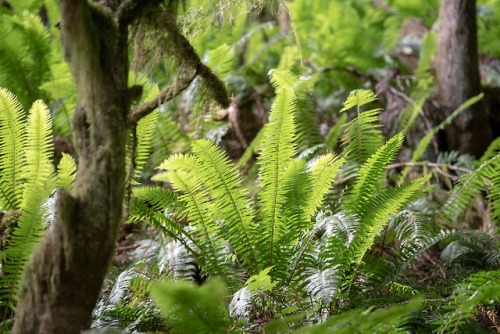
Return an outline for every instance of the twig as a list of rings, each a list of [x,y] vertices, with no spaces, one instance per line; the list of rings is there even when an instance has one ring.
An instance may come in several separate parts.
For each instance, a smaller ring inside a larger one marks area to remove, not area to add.
[[[231,98],[232,101],[229,108],[228,109],[228,118],[232,125],[235,131],[237,137],[243,149],[245,149],[249,146],[242,132],[238,122],[239,109],[237,104],[236,103],[236,98],[232,97],[234,98]]]
[[[160,105],[172,99],[177,96],[185,90],[191,83],[197,75],[198,73],[196,70],[193,74],[186,76],[182,76],[178,77],[176,81],[172,84],[166,87],[157,94],[153,99],[149,101],[136,106],[131,109],[129,116],[129,120],[132,124],[136,124],[140,119],[146,116],[156,109]]]
[[[440,168],[445,167],[451,170],[467,173],[469,173],[473,172],[472,170],[465,168],[459,167],[454,165],[450,165],[441,163],[423,162],[401,162],[399,163],[390,164],[386,167],[389,168],[393,168],[404,167],[408,166],[413,167],[422,166],[426,166],[434,168]]]

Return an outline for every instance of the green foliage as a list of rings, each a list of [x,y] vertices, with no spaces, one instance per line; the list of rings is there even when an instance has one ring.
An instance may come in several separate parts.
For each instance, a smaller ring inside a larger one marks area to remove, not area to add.
[[[26,11],[21,14],[16,15],[0,14],[3,32],[0,38],[0,77],[0,84],[5,87],[8,87],[18,98],[22,105],[26,108],[36,100],[44,97],[40,89],[40,85],[49,78],[50,72],[49,68],[50,62],[50,37],[40,18],[36,15]]]
[[[463,212],[472,199],[478,196],[478,194],[482,192],[483,186],[488,186],[489,184],[485,181],[484,177],[492,176],[498,182],[497,178],[498,170],[500,170],[500,154],[497,154],[496,156],[486,161],[475,170],[470,173],[466,174],[460,179],[451,193],[448,199],[436,214],[434,219],[446,224],[450,224],[459,214]],[[494,197],[498,195],[495,194],[498,188],[494,185],[493,190]]]
[[[14,95],[2,88],[0,92],[0,113],[3,117],[0,121],[0,145],[6,153],[1,156],[2,171],[0,175],[2,184],[2,196],[1,208],[8,210],[20,210],[21,213],[12,232],[11,240],[2,255],[3,275],[0,279],[2,288],[0,295],[1,300],[0,305],[4,307],[3,319],[7,318],[10,309],[14,310],[22,270],[34,247],[40,240],[44,233],[46,225],[50,220],[50,208],[46,201],[57,185],[57,178],[54,167],[50,161],[53,148],[52,135],[52,126],[49,110],[42,101],[36,101],[30,110],[27,122],[22,116],[22,110]],[[67,168],[61,167],[65,185],[70,186],[72,182],[71,167]],[[69,161],[62,164],[72,165]]]
[[[342,141],[348,156],[353,155],[359,163],[366,161],[383,143],[382,132],[378,129],[380,125],[375,123],[378,119],[380,109],[374,109],[361,112],[360,108],[376,99],[375,94],[368,90],[357,90],[350,93],[341,111],[345,111],[356,106],[357,115],[354,119],[345,125],[344,137]]]
[[[447,311],[442,319],[435,323],[440,325],[439,331],[443,333],[462,331],[461,327],[467,319],[470,319],[476,311],[478,306],[484,304],[486,305],[500,302],[500,271],[481,271],[470,276],[462,283],[458,284],[455,291],[448,301],[449,304],[443,306]]]
[[[165,314],[172,323],[173,331],[180,333],[218,333],[227,331],[230,325],[224,305],[223,298],[226,293],[224,285],[221,281],[213,280],[200,287],[196,287],[191,283],[183,281],[169,282],[165,281],[156,283],[153,287],[152,296]]]

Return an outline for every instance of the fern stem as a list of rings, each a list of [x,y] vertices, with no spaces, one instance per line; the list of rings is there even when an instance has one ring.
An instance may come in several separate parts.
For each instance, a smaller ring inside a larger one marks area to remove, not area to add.
[[[361,139],[362,139],[361,135],[360,116],[360,111],[359,96],[357,96],[357,117],[358,143],[358,154],[359,160],[360,162],[362,158],[361,149]]]

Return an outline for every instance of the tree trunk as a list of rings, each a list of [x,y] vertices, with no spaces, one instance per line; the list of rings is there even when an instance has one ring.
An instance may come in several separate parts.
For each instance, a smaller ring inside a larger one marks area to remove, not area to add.
[[[476,0],[440,0],[438,44],[436,66],[439,85],[439,101],[443,108],[446,117],[468,99],[481,93],[479,70],[477,38],[476,9]],[[447,134],[448,149],[455,150],[479,157],[491,141],[492,137],[484,102],[480,101],[461,113],[446,130]]]
[[[127,93],[128,63],[127,40],[127,26],[118,26],[109,13],[96,2],[90,5],[84,0],[60,0],[61,19],[60,23],[61,39],[66,59],[70,62],[77,87],[78,103],[73,122],[73,139],[79,160],[75,185],[71,193],[60,191],[57,198],[56,220],[50,227],[45,238],[33,255],[25,270],[13,333],[77,333],[89,327],[92,310],[95,306],[102,283],[114,251],[117,234],[122,217],[125,170],[125,145],[127,130],[127,117],[130,107],[130,98]]]

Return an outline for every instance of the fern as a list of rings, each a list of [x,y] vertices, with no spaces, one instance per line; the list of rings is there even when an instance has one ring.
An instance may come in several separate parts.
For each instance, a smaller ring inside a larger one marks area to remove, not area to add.
[[[271,110],[270,121],[264,130],[258,162],[261,167],[260,172],[260,198],[262,205],[262,226],[263,232],[259,242],[266,246],[263,253],[264,263],[264,267],[274,266],[276,260],[276,253],[279,246],[278,241],[283,235],[285,231],[285,221],[282,213],[283,207],[286,201],[285,191],[280,185],[286,183],[285,176],[285,169],[289,164],[293,155],[295,154],[294,135],[293,110],[295,99],[291,90],[283,88],[279,91]]]
[[[463,283],[459,284],[454,294],[450,298],[448,306],[443,306],[450,311],[444,314],[444,319],[435,322],[440,326],[440,333],[451,332],[456,332],[460,328],[460,324],[468,318],[471,318],[478,305],[496,300],[498,303],[500,300],[500,271],[491,271],[487,272],[483,271],[472,275]]]
[[[375,192],[380,181],[385,171],[385,167],[393,160],[395,155],[402,143],[403,139],[403,135],[400,133],[392,138],[373,155],[368,160],[359,171],[356,183],[344,201],[345,209],[354,213],[359,213],[362,209],[369,201],[371,197]]]
[[[40,18],[36,15],[25,11],[22,16],[3,14],[1,17],[3,32],[0,38],[0,57],[2,61],[0,64],[0,73],[2,73],[2,84],[11,89],[18,97],[22,105],[26,108],[37,99],[42,97],[39,87],[43,82],[48,79],[49,72],[50,38],[42,23]]]
[[[254,215],[251,209],[249,196],[241,187],[237,172],[224,155],[213,143],[207,140],[199,140],[192,143],[192,148],[193,154],[197,157],[200,167],[197,172],[202,180],[206,180],[205,185],[216,200],[216,207],[224,219],[224,225],[229,232],[228,239],[235,249],[236,254],[240,255],[247,268],[252,268],[251,273],[255,271],[259,260],[254,239],[257,228],[252,219]]]
[[[500,153],[494,157],[486,161],[475,170],[470,173],[464,175],[457,183],[446,202],[435,215],[433,219],[446,224],[450,224],[463,211],[473,198],[477,196],[482,190],[482,186],[485,184],[484,177],[489,176],[496,176],[500,163]]]
[[[186,233],[179,223],[174,220],[174,216],[181,220],[185,214],[184,209],[186,208],[180,203],[177,195],[169,190],[158,187],[133,188],[133,203],[129,211],[128,222],[139,222],[146,219],[152,227],[162,232],[165,237],[169,236],[174,238],[190,249],[184,240],[190,240],[190,235]]]
[[[381,130],[377,129],[381,126],[375,123],[378,119],[380,109],[375,109],[361,112],[361,107],[377,99],[375,94],[368,90],[356,90],[351,92],[347,99],[341,111],[342,112],[356,106],[357,116],[353,120],[345,125],[344,136],[342,140],[348,155],[353,155],[359,163],[366,161],[383,143]]]
[[[22,171],[25,178],[22,201],[20,206],[22,213],[18,222],[18,227],[14,230],[11,242],[5,253],[5,261],[3,270],[6,274],[0,278],[1,286],[5,287],[0,293],[1,305],[14,309],[17,298],[16,294],[19,287],[20,277],[24,266],[35,246],[40,240],[44,233],[44,228],[49,220],[48,206],[44,204],[46,199],[56,187],[56,178],[53,167],[49,160],[52,151],[51,124],[50,114],[46,106],[40,101],[36,101],[31,109],[27,127],[27,139],[23,154],[25,158],[26,164],[22,166]],[[6,310],[4,318],[8,315]]]
[[[21,167],[24,163],[25,159],[23,149],[25,141],[25,123],[23,116],[22,108],[15,96],[4,88],[0,88],[0,148],[2,152],[0,156],[0,168],[1,172],[0,179],[0,208],[4,210],[19,209],[21,200],[22,188],[20,184],[22,180],[22,172]]]
[[[73,158],[69,155],[65,153],[62,153],[62,157],[59,163],[57,172],[58,178],[57,183],[57,187],[64,188],[69,191],[72,189],[74,181],[76,174],[76,164]]]
[[[216,223],[212,214],[213,210],[212,204],[208,202],[208,195],[207,190],[202,188],[201,183],[193,176],[181,170],[169,172],[169,179],[172,183],[175,189],[184,193],[179,199],[185,203],[188,213],[188,217],[194,224],[195,229],[193,233],[196,238],[195,243],[204,259],[204,264],[209,273],[227,280],[232,279],[227,273],[226,261],[223,258],[225,252],[222,238],[220,228]]]
[[[320,144],[323,140],[319,132],[319,126],[315,108],[312,102],[312,98],[309,93],[311,89],[312,81],[310,78],[299,77],[288,70],[283,68],[279,68],[271,71],[270,77],[272,85],[278,90],[282,88],[290,89],[294,92],[295,98],[294,120],[296,129],[296,142],[298,147],[310,147]]]

